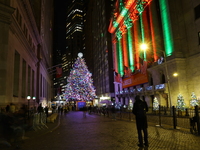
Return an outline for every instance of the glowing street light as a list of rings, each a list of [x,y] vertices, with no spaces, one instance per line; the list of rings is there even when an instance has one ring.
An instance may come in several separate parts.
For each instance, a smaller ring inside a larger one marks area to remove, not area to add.
[[[178,73],[174,73],[173,76],[176,77],[178,76]]]
[[[144,43],[140,45],[141,50],[146,51],[148,47],[147,44]]]
[[[35,105],[35,103],[36,97],[32,97],[34,104],[34,112],[36,112]]]
[[[30,102],[31,96],[27,96],[28,104],[28,120],[29,118],[29,113],[30,109],[29,111],[30,106]]]

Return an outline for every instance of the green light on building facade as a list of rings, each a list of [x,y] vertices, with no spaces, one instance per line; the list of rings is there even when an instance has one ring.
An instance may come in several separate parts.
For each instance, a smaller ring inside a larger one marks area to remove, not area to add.
[[[161,18],[163,30],[164,42],[166,56],[168,56],[172,55],[173,50],[174,52],[173,43],[172,31],[171,29],[170,20],[168,6],[167,0],[159,0],[160,6]]]
[[[135,68],[134,65],[133,49],[132,40],[132,35],[131,28],[128,28],[128,35],[127,33],[128,37],[128,45],[129,59],[129,63],[131,71],[133,72]]]
[[[122,35],[120,30],[119,29],[116,33],[117,38],[118,40],[117,45],[118,43],[117,47],[118,59],[118,70],[120,75],[123,76],[124,74],[123,58],[122,48],[121,41]]]
[[[118,66],[119,73],[122,77],[124,74],[124,70],[123,63],[123,59],[122,48],[121,41],[122,40],[118,39],[118,61],[119,59]]]
[[[140,23],[141,37],[142,44],[145,43],[145,38],[144,27],[142,18],[142,14],[141,13],[139,19]],[[146,51],[142,51],[143,55],[142,57],[144,60],[145,62],[146,60]]]

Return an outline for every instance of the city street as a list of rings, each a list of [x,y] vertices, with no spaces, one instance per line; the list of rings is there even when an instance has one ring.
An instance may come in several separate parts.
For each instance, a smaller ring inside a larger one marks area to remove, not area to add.
[[[49,124],[49,127],[50,128],[36,131],[28,131],[25,135],[27,139],[21,144],[21,150],[33,150],[37,149],[46,150],[135,150],[142,149],[137,147],[137,133],[135,123],[135,121],[127,121],[113,120],[110,118],[93,114],[87,114],[84,119],[83,114],[80,110],[75,112],[69,112],[68,114],[64,114],[60,115],[56,122]],[[143,149],[156,150],[198,150],[200,145],[200,136],[197,136],[190,133],[177,130],[164,129],[160,127],[157,127],[150,122],[148,130],[149,132],[149,147]]]

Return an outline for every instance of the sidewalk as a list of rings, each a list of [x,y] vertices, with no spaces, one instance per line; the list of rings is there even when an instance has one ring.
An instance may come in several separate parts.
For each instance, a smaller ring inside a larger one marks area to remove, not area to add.
[[[39,129],[35,131],[36,130],[30,129],[31,130],[26,131],[24,139],[27,140],[25,139],[30,139],[35,138],[48,133],[54,131],[58,126],[59,128],[60,122],[60,113],[54,123],[50,122],[47,122],[46,125],[48,128],[44,127],[43,129]]]
[[[102,116],[95,114],[86,114],[86,117],[83,117],[83,113],[80,111],[73,111],[65,115],[59,115],[57,119],[54,123],[47,123],[48,128],[35,131],[33,130],[26,132],[25,137],[30,139],[25,139],[22,145],[22,150],[34,150],[39,148],[43,150],[66,150],[64,149],[73,150],[136,150],[140,150],[137,145],[138,141],[135,120],[132,121],[128,120],[119,120],[121,119],[114,120],[106,116]],[[182,130],[175,130],[171,127],[163,125],[162,127],[156,126],[157,124],[153,122],[149,122],[148,132],[149,138],[150,147],[144,149],[155,150],[199,150],[200,144],[200,137],[184,131]]]

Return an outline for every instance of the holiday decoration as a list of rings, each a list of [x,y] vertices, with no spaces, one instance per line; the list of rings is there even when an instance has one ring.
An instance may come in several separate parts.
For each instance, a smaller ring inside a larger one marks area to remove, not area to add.
[[[73,65],[73,67],[67,80],[68,84],[66,85],[65,96],[67,100],[71,100],[69,99],[75,100],[79,100],[86,101],[94,99],[96,97],[95,90],[94,86],[93,85],[92,75],[88,70],[84,59],[82,58],[83,54],[81,53],[79,53],[78,56],[79,56]]]
[[[177,108],[182,111],[184,111],[186,109],[185,106],[184,99],[182,95],[180,93],[177,98]]]
[[[153,109],[154,111],[159,110],[159,103],[156,97],[154,97],[153,104]]]
[[[190,105],[194,107],[194,106],[198,106],[199,104],[198,100],[194,92],[192,92],[191,97]]]

